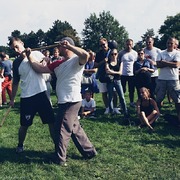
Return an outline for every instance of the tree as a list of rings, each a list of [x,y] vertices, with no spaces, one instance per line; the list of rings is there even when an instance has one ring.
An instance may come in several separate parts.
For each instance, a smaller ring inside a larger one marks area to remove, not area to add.
[[[54,42],[58,41],[64,37],[64,36],[68,36],[72,38],[75,42],[76,45],[80,45],[80,38],[76,35],[78,34],[75,29],[71,28],[73,27],[67,22],[68,21],[62,22],[58,20],[56,20],[53,24],[52,28],[51,28],[47,31],[45,41],[48,44],[46,45],[54,44]]]
[[[134,48],[136,51],[140,49],[145,47],[146,43],[147,36],[148,37],[152,37],[154,40],[154,46],[159,47],[159,41],[158,36],[155,36],[154,30],[152,27],[151,29],[147,29],[147,32],[141,36],[142,40],[137,42],[134,47]]]
[[[98,15],[100,16],[98,18],[95,13],[92,13],[89,18],[86,19],[84,23],[85,27],[82,32],[82,36],[83,36],[82,40],[84,48],[93,50],[94,52],[98,51],[99,47],[99,40],[101,37],[105,37],[108,41],[111,40],[115,40],[118,44],[118,48],[121,49],[124,45],[125,42],[128,37],[128,33],[127,32],[123,26],[120,26],[119,22],[111,15],[109,11],[107,12],[104,11]]]
[[[178,39],[179,41],[180,39],[180,13],[179,13],[174,16],[167,16],[167,18],[164,22],[164,24],[160,27],[159,32],[160,36],[161,34],[160,43],[161,49],[165,49],[166,47],[166,42],[169,37],[174,37]]]

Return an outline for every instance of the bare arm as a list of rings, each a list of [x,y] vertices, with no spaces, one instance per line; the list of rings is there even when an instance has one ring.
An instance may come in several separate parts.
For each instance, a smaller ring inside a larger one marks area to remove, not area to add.
[[[110,69],[108,63],[106,65],[106,71],[109,75],[110,74],[116,75],[115,74],[121,75],[121,66],[119,67],[119,71],[115,71]]]
[[[52,73],[50,69],[48,67],[46,63],[46,65],[37,61],[36,62],[36,58],[35,60],[31,53],[31,49],[27,48],[25,51],[27,57],[31,65],[35,72],[36,71],[38,73]]]
[[[152,99],[150,99],[150,101],[156,111],[157,111],[158,115],[160,115],[159,109],[156,102]]]
[[[10,102],[10,106],[12,106],[13,108],[14,104],[15,98],[18,88],[19,83],[15,84],[16,83],[12,83],[12,97]]]
[[[180,63],[179,62],[171,61],[171,62],[164,60],[160,60],[162,61],[157,61],[157,67],[160,68],[167,67],[174,68],[178,68],[176,67],[180,66]]]

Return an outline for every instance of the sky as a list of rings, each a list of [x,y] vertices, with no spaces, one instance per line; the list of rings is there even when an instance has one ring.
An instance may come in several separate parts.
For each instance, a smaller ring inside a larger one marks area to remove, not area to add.
[[[14,30],[18,30],[22,33],[20,34],[29,33],[32,31],[36,32],[41,28],[45,33],[51,28],[56,20],[60,20],[62,22],[67,21],[77,31],[79,36],[81,37],[82,30],[85,28],[84,23],[87,18],[89,18],[92,13],[95,13],[97,16],[104,11],[110,11],[110,14],[118,21],[121,26],[124,26],[129,35],[129,39],[130,38],[137,42],[141,40],[141,36],[147,32],[147,28],[148,29],[154,28],[155,35],[158,35],[158,31],[161,25],[163,25],[168,16],[174,16],[178,13],[180,13],[180,0],[1,0],[0,19],[0,46],[6,46],[8,42],[8,38]]]

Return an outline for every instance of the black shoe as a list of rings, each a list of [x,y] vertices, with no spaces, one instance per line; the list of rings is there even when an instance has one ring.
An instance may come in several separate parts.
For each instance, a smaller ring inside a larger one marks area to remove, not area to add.
[[[86,159],[90,159],[94,158],[97,154],[97,153],[98,152],[94,151],[89,153],[85,156],[83,157]]]

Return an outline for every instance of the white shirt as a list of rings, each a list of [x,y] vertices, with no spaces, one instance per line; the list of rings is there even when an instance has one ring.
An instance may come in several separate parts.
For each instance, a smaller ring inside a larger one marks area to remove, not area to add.
[[[82,100],[82,107],[86,108],[84,109],[87,110],[91,110],[91,108],[95,108],[96,107],[96,103],[94,99],[92,98],[91,97],[90,101],[88,101],[85,99]]]
[[[130,52],[125,52],[123,56],[121,57],[120,62],[121,60],[122,70],[122,75],[125,76],[134,76],[133,71],[133,65],[134,63],[137,59],[137,53],[136,51],[132,49]]]
[[[157,60],[158,55],[162,52],[161,51],[159,48],[154,47],[150,50],[149,50],[146,48],[144,48],[144,52],[146,56],[147,55],[151,57],[149,58],[154,61],[158,61]],[[159,73],[158,74],[158,70],[157,66],[154,66],[154,70],[155,70],[151,75],[151,77],[157,77]]]
[[[46,86],[45,81],[43,78],[42,74],[38,73],[35,72],[32,68],[27,58],[27,56],[21,63],[18,69],[18,70],[20,77],[21,81],[20,85],[21,89],[21,98],[23,98],[30,97],[47,90]],[[41,52],[37,51],[32,51],[32,55],[36,60],[40,62],[42,60],[44,56]]]
[[[179,70],[178,68],[164,67],[162,68],[160,68],[159,76],[158,79],[163,80],[179,80]],[[170,61],[168,62],[173,61],[180,62],[180,52],[174,49],[172,52],[168,52],[167,50],[162,51],[159,56],[158,55],[157,61],[163,60]]]
[[[56,91],[58,99],[58,103],[62,104],[68,102],[77,102],[82,101],[81,90],[81,80],[84,68],[84,65],[80,65],[79,62],[79,57],[75,55],[76,56],[74,56],[61,64],[54,69],[57,79],[56,87]]]

